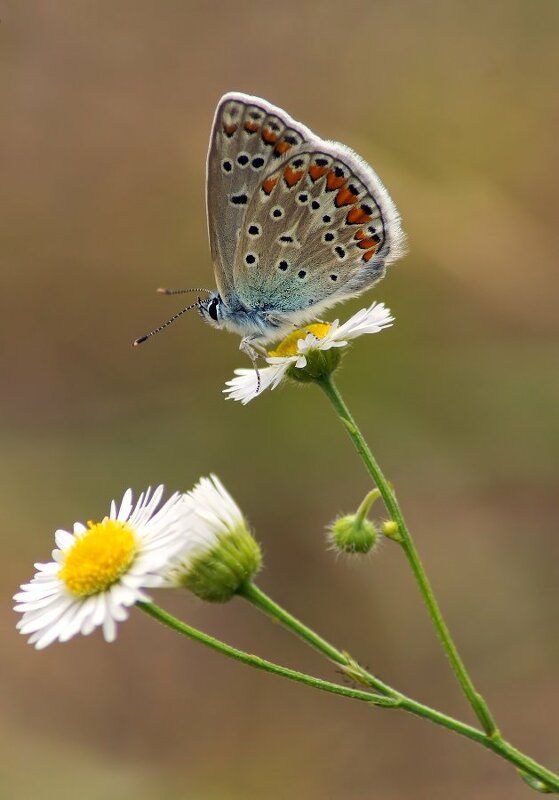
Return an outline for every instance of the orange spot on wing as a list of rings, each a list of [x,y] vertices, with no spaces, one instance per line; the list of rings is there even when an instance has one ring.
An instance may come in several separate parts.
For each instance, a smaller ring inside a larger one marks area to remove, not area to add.
[[[278,138],[278,134],[275,133],[268,128],[264,128],[262,131],[262,138],[266,144],[274,144]]]
[[[277,143],[274,149],[274,152],[280,155],[281,155],[288,151],[291,147],[291,145],[287,142],[282,140],[282,141],[277,142]]]
[[[266,195],[270,195],[277,183],[280,176],[271,177],[266,179],[262,184],[262,189]]]
[[[373,218],[365,212],[361,207],[357,208],[354,208],[349,211],[346,217],[346,222],[349,224],[360,224],[368,222]]]
[[[311,178],[314,182],[320,178],[328,171],[328,167],[324,166],[320,166],[315,164],[310,166],[308,171]]]
[[[338,192],[335,199],[335,204],[338,208],[342,206],[354,204],[357,200],[357,196],[347,188],[341,188]]]
[[[374,247],[376,250],[377,244],[377,242],[372,238],[363,238],[358,244],[359,248],[367,250]]]
[[[334,170],[330,170],[327,177],[326,186],[327,190],[333,190],[338,189],[343,186],[346,182],[346,178],[342,176],[339,177],[336,175]]]
[[[228,137],[231,137],[236,131],[238,126],[236,124],[232,124],[228,125],[228,124],[224,122],[223,125],[223,129],[225,133]]]
[[[257,122],[249,120],[247,120],[244,124],[244,128],[246,132],[252,133],[256,132],[258,130],[259,126]]]
[[[304,174],[304,170],[294,170],[291,166],[287,166],[285,169],[283,174],[285,182],[290,189],[302,178]]]
[[[374,256],[376,249],[376,245],[375,247],[370,249],[364,254],[363,259],[366,263],[367,262]]]

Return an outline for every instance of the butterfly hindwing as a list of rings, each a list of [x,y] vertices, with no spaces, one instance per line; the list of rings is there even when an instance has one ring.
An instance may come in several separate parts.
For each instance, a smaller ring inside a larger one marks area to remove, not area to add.
[[[303,126],[293,120],[283,111],[261,99],[238,93],[229,93],[222,97],[217,108],[211,133],[207,167],[207,209],[210,244],[218,288],[224,300],[233,290],[233,267],[238,238],[248,206],[255,192],[273,163],[279,161],[290,149],[298,146],[309,138],[310,132]]]
[[[317,313],[345,297],[355,296],[383,278],[387,264],[401,254],[403,236],[397,211],[376,173],[348,148],[337,143],[323,141],[311,135],[313,139],[292,150],[276,163],[270,162],[247,206],[238,239],[233,277],[235,289],[241,301],[251,308],[264,308],[280,315],[310,309]]]

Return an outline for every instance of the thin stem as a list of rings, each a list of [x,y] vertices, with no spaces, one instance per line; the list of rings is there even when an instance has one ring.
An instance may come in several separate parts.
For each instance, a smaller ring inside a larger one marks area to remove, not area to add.
[[[368,493],[361,503],[355,514],[355,520],[357,524],[362,524],[366,518],[373,504],[381,496],[379,488],[375,488]]]
[[[393,520],[397,525],[401,544],[416,580],[436,630],[458,680],[465,694],[485,731],[491,736],[498,737],[499,731],[485,700],[476,690],[472,681],[454,643],[420,559],[411,535],[408,529],[395,494],[390,486],[330,375],[318,382],[341,419],[366,467],[381,493],[384,502]]]
[[[253,667],[288,679],[297,682],[305,684],[317,689],[346,697],[380,705],[387,705],[386,698],[378,698],[372,693],[349,688],[317,678],[301,672],[281,666],[233,647],[183,622],[155,604],[141,602],[136,605],[143,611],[155,619],[173,630],[231,658]]]
[[[268,616],[293,632],[312,647],[325,655],[332,661],[343,666],[347,666],[349,662],[348,656],[333,646],[328,642],[274,601],[252,582],[246,582],[237,593]]]
[[[512,763],[521,771],[541,781],[552,790],[559,791],[559,777],[499,737],[495,738],[471,726],[408,697],[382,681],[359,665],[346,653],[333,646],[264,593],[259,587],[252,583],[246,583],[238,594],[272,619],[282,625],[335,663],[340,665],[346,674],[356,680],[375,689],[379,694],[384,695],[390,707],[399,708],[476,742]]]

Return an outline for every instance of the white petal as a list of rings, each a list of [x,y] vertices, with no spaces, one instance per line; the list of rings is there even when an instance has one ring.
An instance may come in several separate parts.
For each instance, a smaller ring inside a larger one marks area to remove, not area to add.
[[[394,320],[389,309],[382,303],[373,302],[371,306],[357,312],[348,320],[338,328],[332,338],[337,341],[346,340],[350,340],[364,334],[379,332],[385,328],[391,326]]]
[[[266,362],[270,365],[259,370],[260,380],[260,387],[258,387],[258,379],[256,371],[252,369],[239,369],[235,370],[235,377],[227,382],[223,392],[228,395],[227,399],[231,399],[239,401],[244,405],[255,398],[269,387],[275,388],[281,380],[290,364],[291,360],[286,364],[283,358],[279,364],[275,359],[268,358]]]
[[[55,532],[55,541],[57,546],[60,550],[64,550],[69,548],[74,544],[75,540],[74,536],[65,530],[60,529]]]
[[[114,641],[116,638],[116,624],[114,619],[108,614],[103,621],[103,633],[105,641],[109,643]]]
[[[132,493],[131,489],[127,489],[123,497],[119,511],[117,517],[118,521],[125,522],[129,517],[131,512],[132,506]]]

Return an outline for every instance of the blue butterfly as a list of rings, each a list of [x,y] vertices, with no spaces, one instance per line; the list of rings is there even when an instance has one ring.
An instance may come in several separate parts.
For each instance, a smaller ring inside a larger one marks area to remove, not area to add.
[[[397,209],[376,173],[346,145],[321,139],[282,110],[257,97],[231,91],[220,99],[215,113],[207,162],[207,213],[210,245],[217,290],[159,290],[170,295],[187,291],[207,291],[209,296],[181,310],[163,325],[133,343],[138,345],[192,308],[197,308],[203,319],[211,325],[237,333],[242,337],[240,348],[255,362],[264,345],[317,318],[336,303],[356,296],[376,284],[384,275],[388,265],[403,254],[404,238]]]

